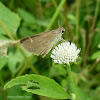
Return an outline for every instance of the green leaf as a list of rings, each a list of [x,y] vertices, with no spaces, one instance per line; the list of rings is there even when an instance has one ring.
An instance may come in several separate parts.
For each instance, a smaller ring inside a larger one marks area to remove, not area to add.
[[[84,92],[82,88],[78,87],[77,86],[77,90],[81,100],[93,100],[91,96],[90,97],[90,93],[88,93]]]
[[[0,71],[2,69],[7,62],[8,59],[6,58],[8,57],[2,56],[0,58]]]
[[[68,18],[71,24],[74,24],[76,23],[76,19],[74,15],[72,14],[68,14]],[[75,23],[73,23],[73,22],[74,22]]]
[[[96,66],[96,71],[100,72],[100,61]]]
[[[66,75],[66,71],[63,66],[64,65],[53,63],[51,68],[50,69],[50,77],[59,76],[60,75],[65,76]]]
[[[27,26],[28,24],[29,26],[32,25],[32,28],[34,24],[41,26],[43,26],[47,27],[48,26],[48,22],[50,21],[46,20],[44,21],[43,19],[43,21],[35,18],[32,14],[24,10],[19,8],[18,11],[18,12],[20,16],[24,21],[25,23],[23,24]]]
[[[13,73],[11,74],[15,73],[16,69],[16,66],[18,66],[18,63],[21,63],[23,59],[23,56],[19,50],[18,49],[15,53],[9,52],[8,57],[9,58],[8,60],[8,64],[9,70]],[[19,58],[20,58],[20,59],[19,60]]]
[[[18,11],[19,14],[24,21],[28,23],[33,23],[35,20],[34,15],[33,17],[31,13],[30,15],[30,13],[25,11],[25,10],[19,8]]]
[[[22,86],[22,89],[28,92],[29,92],[40,95],[53,98],[60,99],[68,99],[69,97],[69,96],[60,85],[53,80],[49,78],[43,76],[37,75],[31,74],[33,75],[27,75],[19,77],[16,78],[7,83],[4,87],[4,89],[10,88],[16,85],[20,84],[24,84],[24,86]]]
[[[21,88],[19,87],[22,85],[17,85],[19,86],[15,86],[7,90],[7,99],[10,100],[32,100],[32,93],[23,92]],[[4,100],[2,99],[0,99],[0,100]]]
[[[18,26],[19,28],[20,23],[20,19],[18,15],[12,12],[0,2],[0,34],[6,34],[5,30],[6,31],[7,31],[11,34],[15,34],[17,30]]]
[[[94,53],[91,58],[93,59],[97,59],[100,58],[100,51],[98,51]]]

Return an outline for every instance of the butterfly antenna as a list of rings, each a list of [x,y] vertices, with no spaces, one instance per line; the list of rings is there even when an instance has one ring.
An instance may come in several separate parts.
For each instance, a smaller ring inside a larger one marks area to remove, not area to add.
[[[58,25],[60,29],[60,20],[58,20]]]
[[[67,29],[76,28],[76,26],[74,26],[70,28],[64,28]]]

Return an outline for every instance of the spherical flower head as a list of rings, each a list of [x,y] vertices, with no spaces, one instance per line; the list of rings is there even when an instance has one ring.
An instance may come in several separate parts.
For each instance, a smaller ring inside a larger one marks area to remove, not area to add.
[[[78,57],[78,55],[80,51],[81,50],[76,48],[78,47],[74,44],[76,43],[64,42],[55,47],[55,49],[53,49],[51,56],[51,57],[55,63],[65,64],[69,64],[71,62],[75,62]]]

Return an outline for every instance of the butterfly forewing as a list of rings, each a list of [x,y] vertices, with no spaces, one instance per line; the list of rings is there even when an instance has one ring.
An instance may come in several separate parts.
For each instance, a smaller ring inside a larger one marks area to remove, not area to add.
[[[44,32],[37,35],[25,38],[20,41],[21,44],[24,49],[29,52],[33,53],[37,55],[42,55],[43,58],[49,51],[50,51],[53,46],[57,41],[57,37],[58,38],[60,34],[59,34],[54,31],[47,31],[49,32]]]

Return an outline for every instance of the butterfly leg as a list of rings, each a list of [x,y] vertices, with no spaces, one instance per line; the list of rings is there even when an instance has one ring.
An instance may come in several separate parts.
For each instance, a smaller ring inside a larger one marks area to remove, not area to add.
[[[61,40],[62,42],[66,42],[66,39],[65,41],[62,37]],[[62,46],[65,51],[66,51],[64,47],[65,46]],[[62,45],[63,45],[63,44],[62,43]]]
[[[62,37],[61,40],[62,42],[66,42],[66,39],[65,41]]]

